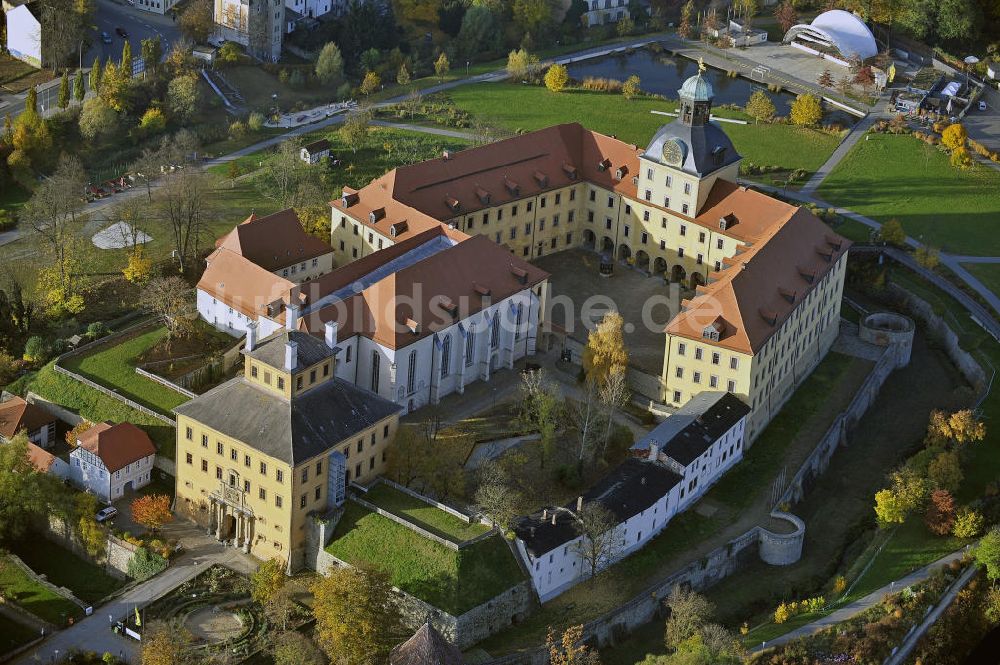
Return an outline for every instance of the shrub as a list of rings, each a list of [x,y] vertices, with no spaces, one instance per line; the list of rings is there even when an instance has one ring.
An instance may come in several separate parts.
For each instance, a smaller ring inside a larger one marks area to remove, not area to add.
[[[246,124],[241,121],[237,119],[232,122],[229,127],[229,135],[234,138],[239,138],[245,135],[247,130]]]
[[[107,326],[103,322],[97,321],[88,325],[86,332],[87,337],[93,340],[95,340],[105,336],[110,332]]]
[[[823,113],[821,104],[819,98],[810,94],[802,94],[797,97],[791,108],[790,119],[793,124],[805,127],[813,127],[817,125],[822,118]]]
[[[42,337],[36,335],[29,338],[25,345],[23,355],[23,360],[33,363],[42,363],[47,360],[50,352],[50,348],[46,342]]]
[[[960,538],[973,538],[979,536],[982,532],[985,525],[985,519],[981,513],[969,507],[960,507],[956,513],[952,530],[953,535]]]
[[[931,495],[931,500],[925,516],[925,522],[929,530],[936,535],[946,535],[951,532],[955,519],[955,504],[951,493],[943,489],[937,489]]]
[[[787,621],[792,615],[790,608],[786,603],[782,602],[774,611],[774,620],[776,624],[781,624]]]
[[[544,78],[544,82],[547,89],[552,92],[561,92],[565,87],[569,79],[567,68],[563,65],[559,64],[555,64],[550,66]]]
[[[631,100],[640,94],[641,90],[640,86],[641,82],[640,77],[636,75],[631,75],[622,85],[622,94],[627,100]]]
[[[587,77],[582,81],[581,86],[584,90],[616,93],[620,92],[622,88],[622,82],[612,79],[596,77]]]
[[[19,367],[17,360],[11,355],[4,351],[0,351],[0,386],[8,384],[16,378]]]
[[[144,581],[164,570],[167,566],[167,562],[165,558],[157,554],[150,551],[144,547],[139,547],[134,554],[128,565],[128,575],[132,578],[138,581]]]
[[[246,124],[249,130],[254,132],[258,132],[262,129],[265,119],[262,113],[254,111],[248,116]]]

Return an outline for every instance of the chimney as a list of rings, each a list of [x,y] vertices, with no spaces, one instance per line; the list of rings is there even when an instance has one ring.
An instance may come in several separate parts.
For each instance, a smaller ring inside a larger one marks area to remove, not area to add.
[[[577,502],[577,512],[578,512],[582,511],[583,505],[583,497],[579,495]]]
[[[658,461],[659,455],[659,444],[655,442],[651,442],[649,449],[649,455],[648,459],[651,461]]]
[[[542,521],[547,521],[548,517],[548,511],[546,507],[545,509],[543,509]]]
[[[245,345],[245,351],[250,352],[255,349],[257,342],[257,334],[258,322],[250,322],[247,326],[246,340]]]
[[[338,342],[338,323],[335,321],[329,321],[325,323],[325,340],[326,344],[331,350],[335,348]]]
[[[286,329],[290,331],[296,330],[298,326],[299,310],[299,306],[294,304],[289,304],[286,308]]]
[[[285,369],[289,371],[294,371],[297,366],[297,342],[287,342],[285,345]]]
[[[551,520],[551,524],[554,526],[556,525],[557,517],[557,512],[553,511]]]

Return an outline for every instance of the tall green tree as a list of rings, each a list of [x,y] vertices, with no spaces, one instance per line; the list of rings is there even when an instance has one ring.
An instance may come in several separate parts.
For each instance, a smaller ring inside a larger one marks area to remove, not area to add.
[[[140,54],[143,61],[144,75],[147,73],[154,74],[158,71],[160,62],[163,56],[163,47],[161,37],[157,34],[155,37],[147,38],[142,40]]]
[[[123,81],[127,81],[131,80],[133,73],[133,60],[130,42],[125,39],[123,47],[122,54],[119,66],[119,75]]]
[[[73,92],[74,99],[78,102],[82,102],[85,96],[85,87],[83,73],[82,69],[78,69],[74,79]]]
[[[28,440],[25,433],[21,432],[13,437],[8,443],[0,446],[0,542],[18,538],[23,535],[32,521],[47,513],[55,498],[65,493],[60,490],[61,485],[54,477],[38,472],[33,466],[28,458]]]
[[[328,42],[321,50],[316,62],[315,69],[315,73],[320,82],[329,86],[335,85],[343,81],[344,69],[343,59],[339,48],[335,42]]]
[[[89,75],[89,89],[96,94],[99,93],[102,73],[102,67],[99,55],[93,62]]]
[[[60,109],[64,109],[68,108],[70,100],[70,88],[68,71],[64,70],[61,78],[57,104]]]

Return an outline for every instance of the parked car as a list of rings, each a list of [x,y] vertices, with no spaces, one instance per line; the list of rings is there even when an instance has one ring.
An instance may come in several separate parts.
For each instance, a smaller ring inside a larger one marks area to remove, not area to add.
[[[987,110],[987,105],[985,101],[981,100],[978,103],[978,110],[982,112]]]
[[[103,43],[106,44],[111,44],[112,42],[112,38],[107,32],[103,31],[100,34],[100,38]]]
[[[96,513],[95,518],[97,522],[102,523],[117,516],[118,510],[113,506],[107,506]]]
[[[115,30],[116,34],[123,39],[128,39],[128,34],[124,29],[120,27],[116,27]]]

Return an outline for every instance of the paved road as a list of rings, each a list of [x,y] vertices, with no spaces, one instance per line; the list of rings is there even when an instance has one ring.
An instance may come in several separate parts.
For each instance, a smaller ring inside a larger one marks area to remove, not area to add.
[[[192,524],[184,522],[167,529],[176,534],[183,534],[180,538],[187,550],[164,572],[133,588],[111,602],[95,610],[94,614],[53,635],[14,662],[20,665],[47,662],[58,654],[66,654],[70,648],[93,651],[99,654],[110,652],[116,656],[123,651],[131,663],[139,663],[139,642],[113,634],[109,617],[118,620],[148,605],[215,564],[223,564],[244,572],[255,569],[257,563],[237,549],[226,548]]]
[[[954,552],[887,585],[858,600],[844,606],[829,615],[798,628],[768,642],[764,645],[752,648],[751,651],[756,652],[769,647],[773,647],[802,637],[806,637],[834,625],[841,623],[879,603],[888,595],[924,580],[930,576],[933,570],[941,566],[962,558],[966,552],[964,548]]]
[[[125,40],[116,34],[115,29],[121,27],[127,32],[133,56],[138,56],[141,52],[141,43],[143,39],[159,35],[163,42],[164,54],[169,53],[171,45],[181,37],[175,21],[168,17],[140,10],[121,2],[110,0],[97,0],[97,10],[95,18],[95,29],[91,36],[91,47],[84,53],[83,66],[88,68],[98,56],[104,64],[110,57],[119,60]],[[112,37],[112,44],[104,44],[99,37],[102,30]]]
[[[371,124],[379,126],[424,133],[460,139],[474,140],[476,136],[470,133],[435,127],[430,127],[406,123],[388,121],[376,120]]]

